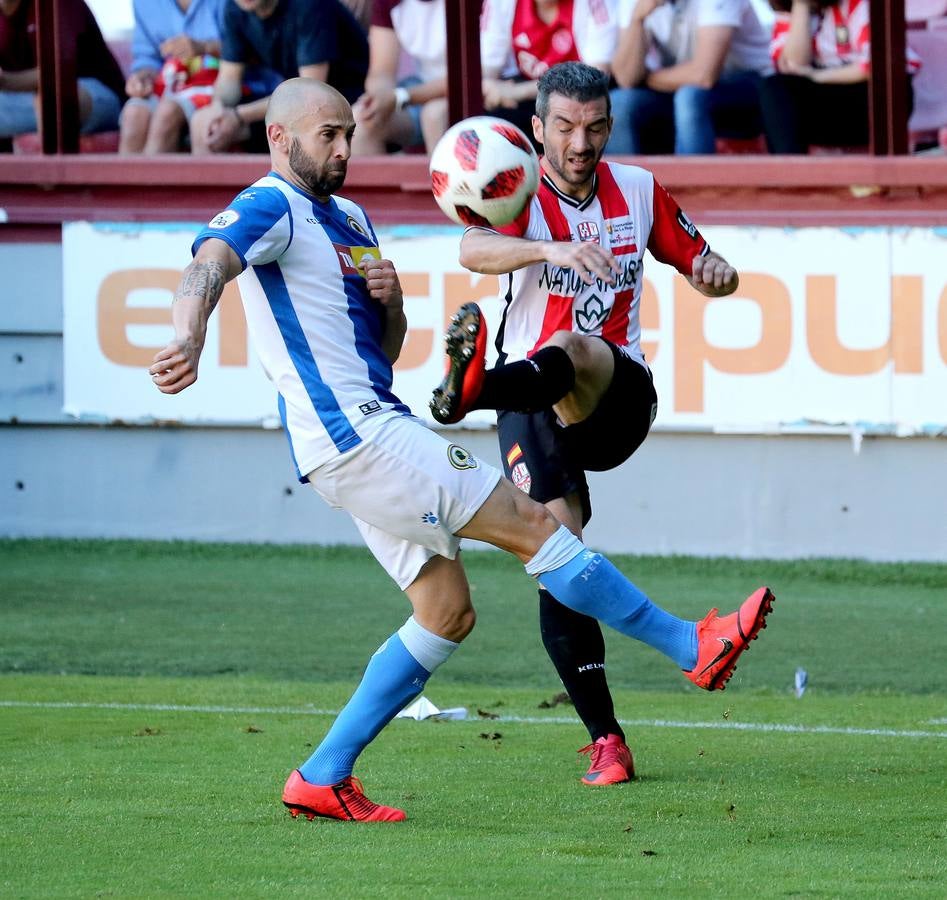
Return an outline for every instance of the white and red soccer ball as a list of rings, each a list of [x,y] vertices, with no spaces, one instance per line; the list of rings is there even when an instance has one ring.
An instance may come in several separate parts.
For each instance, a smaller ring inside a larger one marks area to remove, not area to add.
[[[539,179],[539,161],[531,143],[519,128],[499,118],[480,116],[466,119],[455,124],[440,138],[431,155],[430,170],[433,195],[440,208],[451,220],[464,225],[505,225],[518,217],[537,190]]]

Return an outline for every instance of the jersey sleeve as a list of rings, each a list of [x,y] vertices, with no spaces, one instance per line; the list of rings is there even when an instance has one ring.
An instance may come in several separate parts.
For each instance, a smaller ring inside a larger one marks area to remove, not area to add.
[[[500,226],[491,226],[493,230],[500,234],[515,237],[532,237],[528,232],[532,216],[531,213],[535,198],[532,198],[525,206],[523,210],[518,217],[508,224]]]
[[[482,68],[502,71],[512,52],[512,27],[515,10],[515,0],[487,0],[483,5],[480,22],[481,26],[480,41]]]
[[[694,258],[709,252],[709,246],[693,224],[667,191],[654,179],[653,184],[653,198],[652,227],[648,242],[648,248],[654,257],[660,261],[673,266],[682,274],[689,276],[692,272],[692,265]]]
[[[285,252],[292,240],[292,220],[287,199],[277,188],[252,187],[236,197],[226,209],[216,215],[198,234],[192,246],[192,254],[196,253],[200,245],[208,239],[214,238],[224,241],[237,253],[243,267],[271,262]]]

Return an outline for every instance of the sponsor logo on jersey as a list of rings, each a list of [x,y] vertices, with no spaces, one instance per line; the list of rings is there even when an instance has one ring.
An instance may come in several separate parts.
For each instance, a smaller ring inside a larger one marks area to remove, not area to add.
[[[600,242],[600,233],[598,223],[594,221],[582,221],[577,224],[576,229],[578,237],[581,242]]]
[[[252,191],[248,191],[239,195],[237,199],[239,201],[247,201],[252,200],[256,197],[256,192]]]
[[[458,470],[473,469],[478,468],[478,462],[475,457],[464,448],[459,445],[454,444],[450,444],[447,451],[449,461],[452,466]]]
[[[366,230],[359,221],[349,214],[346,220],[346,224],[357,233],[367,238],[370,237],[369,236]]]
[[[623,218],[621,219],[611,219],[606,222],[606,231],[609,236],[609,242],[611,247],[623,246],[629,243],[633,245],[632,252],[636,251],[636,238],[634,221],[630,218]]]
[[[439,523],[439,518],[432,510],[421,514],[420,518],[422,523],[436,527]]]
[[[531,474],[525,462],[521,461],[512,467],[511,472],[511,481],[521,491],[528,494],[531,488]]]
[[[677,224],[693,239],[695,239],[697,234],[697,230],[695,226],[682,210],[678,209],[677,214]]]
[[[378,400],[373,400],[359,405],[359,409],[363,415],[369,415],[378,411],[382,408]]]
[[[228,227],[238,221],[240,217],[239,213],[232,209],[228,209],[219,213],[208,223],[208,227],[214,229],[223,229]]]
[[[377,247],[366,247],[350,246],[337,243],[332,243],[337,254],[343,275],[364,275],[357,266],[364,256],[380,259],[380,254]]]
[[[593,333],[601,328],[610,311],[598,295],[592,295],[586,299],[582,307],[576,307],[574,311],[576,330],[581,333]]]
[[[590,290],[605,294],[634,288],[638,279],[641,262],[633,249],[623,250],[617,256],[620,267],[615,286],[606,283],[602,278],[596,277],[591,285],[587,285],[573,269],[556,266],[544,265],[537,280],[539,289],[548,291],[551,296],[576,297]]]

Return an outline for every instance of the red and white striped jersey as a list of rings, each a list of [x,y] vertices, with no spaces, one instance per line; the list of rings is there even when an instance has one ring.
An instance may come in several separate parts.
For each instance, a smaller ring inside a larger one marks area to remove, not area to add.
[[[600,279],[587,286],[573,270],[544,262],[529,265],[501,278],[501,299],[506,303],[496,341],[500,363],[528,358],[556,331],[567,330],[586,335],[599,335],[619,346],[634,360],[646,364],[640,345],[640,304],[644,253],[647,248],[655,258],[690,276],[694,257],[708,253],[710,247],[670,195],[645,168],[602,161],[597,165],[591,194],[581,202],[562,194],[545,175],[538,191],[519,218],[508,225],[493,229],[500,233],[540,241],[596,241],[616,258],[621,269],[614,288]]]
[[[858,62],[865,71],[870,70],[870,0],[839,0],[838,4],[810,17],[810,31],[812,35],[812,65],[818,68],[833,68]],[[770,50],[773,61],[777,61],[784,48],[790,27],[790,17],[788,13],[776,13]],[[912,74],[920,69],[920,59],[911,48],[906,48],[906,70]]]

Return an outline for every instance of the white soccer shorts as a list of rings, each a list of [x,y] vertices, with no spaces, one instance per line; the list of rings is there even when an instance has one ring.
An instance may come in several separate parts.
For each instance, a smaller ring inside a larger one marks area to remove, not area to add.
[[[372,553],[403,591],[412,583],[427,560],[436,555],[455,559],[461,541],[456,535],[474,516],[500,481],[501,473],[495,468],[480,461],[461,446],[448,441],[411,416],[393,416],[356,447],[308,473],[309,482],[326,502],[350,513]]]

